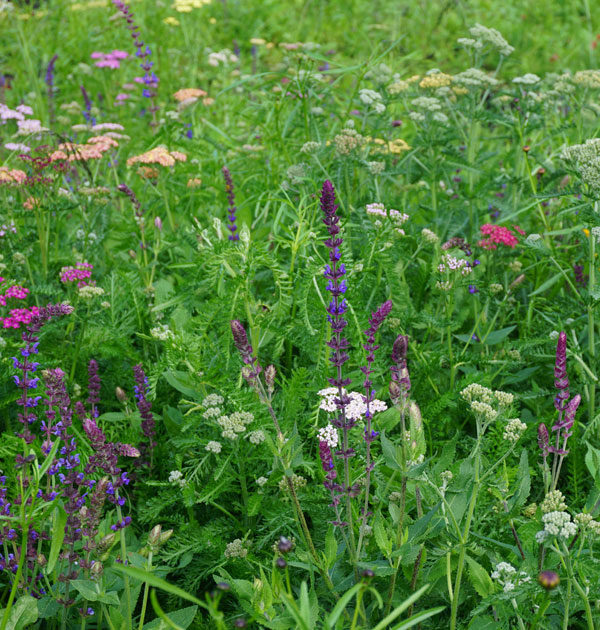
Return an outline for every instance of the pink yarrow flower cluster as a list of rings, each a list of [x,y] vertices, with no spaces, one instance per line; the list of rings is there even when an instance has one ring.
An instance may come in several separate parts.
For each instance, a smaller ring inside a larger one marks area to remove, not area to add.
[[[0,317],[0,320],[3,328],[11,328],[18,329],[21,324],[28,325],[31,321],[33,317],[39,314],[39,310],[38,307],[32,307],[30,308],[17,308],[9,310],[9,316],[4,318]]]
[[[26,308],[15,308],[10,310],[8,316],[4,317],[0,316],[0,323],[3,328],[13,328],[18,329],[21,324],[28,324],[33,316],[39,312],[36,306],[30,309]],[[22,300],[26,298],[30,291],[26,288],[19,285],[14,285],[7,288],[4,292],[0,294],[0,306],[6,306],[9,299],[17,299]],[[4,282],[4,278],[0,277],[0,283]]]
[[[481,234],[487,238],[480,240],[478,244],[485,249],[492,250],[497,249],[497,245],[500,244],[513,248],[518,244],[518,239],[509,228],[491,224],[485,224],[480,227]],[[523,235],[526,233],[516,225],[512,226],[519,234]]]
[[[113,69],[118,69],[120,66],[120,61],[127,58],[129,56],[127,52],[118,50],[114,50],[108,53],[96,52],[91,53],[91,59],[98,59],[94,65],[98,67],[105,67]]]
[[[60,281],[66,284],[77,281],[77,287],[80,288],[88,284],[87,279],[91,278],[93,268],[92,264],[85,262],[79,262],[74,266],[69,266],[61,268],[60,277]]]

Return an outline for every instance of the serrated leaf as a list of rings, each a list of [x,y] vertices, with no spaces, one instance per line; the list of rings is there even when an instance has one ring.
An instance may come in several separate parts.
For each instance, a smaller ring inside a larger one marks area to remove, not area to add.
[[[378,513],[375,518],[373,524],[373,532],[375,540],[380,550],[386,558],[390,558],[392,551],[392,541],[388,538],[385,526],[381,515]]]
[[[327,566],[329,570],[336,562],[338,545],[336,540],[333,526],[329,526],[326,536],[325,541],[325,554],[327,561]]]
[[[175,624],[184,630],[190,626],[194,620],[198,609],[196,605],[166,613],[166,616]],[[163,619],[156,619],[143,625],[143,630],[168,630],[170,626]]]
[[[529,495],[531,487],[531,482],[528,461],[528,454],[526,449],[522,449],[517,477],[519,481],[519,484],[515,493],[508,502],[509,512],[512,512],[521,508],[525,503]]]
[[[484,568],[474,559],[467,555],[466,560],[469,567],[468,573],[469,575],[469,579],[476,592],[483,598],[488,597],[494,590],[494,586],[490,576]]]
[[[37,600],[31,596],[27,595],[23,595],[14,602],[9,614],[7,622],[5,626],[6,630],[24,630],[32,624],[36,622],[38,618],[38,609]],[[0,620],[4,618],[5,609],[0,611]]]

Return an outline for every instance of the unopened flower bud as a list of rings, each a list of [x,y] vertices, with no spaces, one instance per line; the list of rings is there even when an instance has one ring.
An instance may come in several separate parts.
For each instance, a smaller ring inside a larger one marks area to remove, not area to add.
[[[135,259],[137,256],[136,252],[132,249],[130,249],[128,253],[132,259]]]
[[[173,530],[171,529],[165,531],[161,533],[159,540],[159,544],[162,545],[168,541],[171,537],[173,534]]]
[[[231,587],[230,587],[229,583],[225,582],[220,582],[216,585],[219,590],[225,591],[229,591]]]
[[[234,625],[235,628],[245,628],[247,627],[247,623],[245,619],[243,618],[239,618],[235,620]]]
[[[374,577],[374,572],[370,569],[366,569],[362,571],[361,576],[364,578],[370,578]]]
[[[128,398],[125,392],[121,387],[117,386],[115,390],[115,394],[118,401],[123,403],[127,401],[129,399]]]
[[[400,399],[401,395],[401,390],[399,386],[395,381],[391,381],[389,385],[389,391],[391,399],[393,403],[393,404],[397,404]]]
[[[408,337],[404,335],[398,335],[393,345],[392,354],[392,358],[393,362],[397,364],[402,362],[406,357],[408,349]]]
[[[282,536],[279,540],[277,547],[279,552],[284,553],[288,553],[292,550],[293,546],[293,545],[292,541]]]
[[[158,525],[154,526],[150,532],[148,536],[148,543],[152,546],[156,546],[159,542],[162,531],[162,527],[159,523]]]
[[[522,152],[528,153],[530,151],[530,147],[529,145],[525,145],[522,150],[524,151]]]
[[[44,554],[40,553],[37,557],[36,560],[40,567],[45,567],[47,563],[47,560]]]
[[[265,370],[264,374],[268,392],[272,394],[274,390],[274,385],[276,374],[276,370],[273,365],[269,365]]]
[[[542,571],[538,576],[538,581],[542,587],[548,590],[552,590],[557,587],[560,582],[560,578],[558,574],[554,571],[546,570],[548,571]]]
[[[525,274],[520,274],[509,286],[509,291],[514,289],[515,288],[525,280]]]
[[[115,533],[111,533],[105,536],[99,541],[98,546],[100,550],[106,550],[110,548],[113,544],[115,540],[116,536]]]
[[[96,577],[100,576],[103,572],[103,567],[102,563],[98,561],[94,561],[91,568],[90,573],[92,576],[96,576]]]
[[[287,563],[285,559],[282,557],[278,557],[276,560],[276,564],[278,568],[283,569],[287,567]]]
[[[161,218],[158,216],[157,216],[154,221],[154,224],[156,228],[160,231],[161,231],[163,226]]]
[[[79,512],[79,515],[82,520],[87,518],[88,510],[89,509],[85,506],[82,506]]]
[[[549,436],[547,428],[543,422],[538,427],[538,445],[541,450],[544,457],[547,457],[549,453]]]

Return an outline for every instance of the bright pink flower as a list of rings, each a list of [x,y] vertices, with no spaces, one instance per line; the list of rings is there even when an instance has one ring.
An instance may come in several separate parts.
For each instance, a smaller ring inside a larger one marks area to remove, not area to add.
[[[88,285],[87,279],[91,277],[93,266],[89,263],[83,262],[79,262],[74,266],[62,267],[60,274],[60,280],[64,283],[69,283],[77,281],[78,288]]]
[[[479,241],[479,246],[490,250],[497,249],[497,244],[502,244],[513,249],[518,244],[518,240],[511,231],[511,230],[505,227],[491,224],[485,224],[480,227],[481,234],[488,237]]]
[[[127,52],[118,50],[114,50],[107,54],[109,56],[115,59],[125,59],[129,56]]]

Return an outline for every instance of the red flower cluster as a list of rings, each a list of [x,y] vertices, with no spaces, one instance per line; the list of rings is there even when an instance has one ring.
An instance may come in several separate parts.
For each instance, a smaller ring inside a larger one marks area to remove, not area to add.
[[[518,240],[509,228],[491,224],[485,224],[480,227],[481,235],[488,237],[479,241],[479,246],[489,250],[497,249],[497,244],[502,244],[511,248],[513,248],[518,244]],[[519,234],[523,235],[525,234],[519,227],[515,225],[514,228]]]

